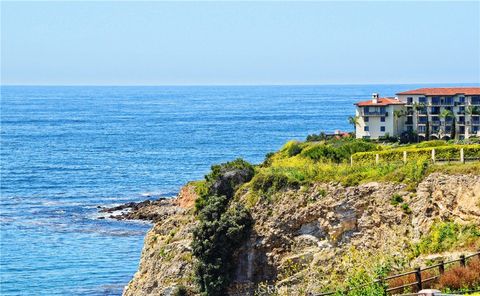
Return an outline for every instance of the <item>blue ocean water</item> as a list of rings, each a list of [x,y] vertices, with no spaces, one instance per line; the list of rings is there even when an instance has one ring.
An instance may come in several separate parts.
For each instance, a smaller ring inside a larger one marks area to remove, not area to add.
[[[346,118],[354,113],[354,101],[368,98],[373,91],[387,96],[423,85],[356,85],[352,86],[297,86],[113,87],[51,87],[1,86],[1,193],[0,212],[1,234],[0,263],[1,295],[120,295],[123,287],[132,277],[137,268],[145,232],[150,228],[148,224],[97,219],[97,206],[175,195],[180,186],[190,180],[199,179],[209,170],[210,165],[240,157],[255,163],[261,162],[267,152],[278,149],[287,140],[305,138],[308,134],[338,129],[351,130]]]

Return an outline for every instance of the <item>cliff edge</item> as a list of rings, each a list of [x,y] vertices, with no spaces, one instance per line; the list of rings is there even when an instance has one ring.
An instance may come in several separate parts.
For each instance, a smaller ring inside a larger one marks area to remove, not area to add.
[[[354,266],[371,264],[388,260],[399,269],[414,265],[423,259],[420,253],[414,259],[407,256],[413,245],[427,235],[435,223],[447,221],[463,225],[480,225],[480,176],[476,174],[456,174],[432,173],[419,183],[414,191],[397,182],[371,182],[354,186],[346,186],[338,182],[316,182],[312,184],[279,190],[268,196],[262,196],[247,187],[240,188],[235,195],[236,202],[246,205],[250,210],[254,223],[248,238],[234,254],[235,272],[229,290],[229,295],[249,295],[263,285],[273,285],[280,295],[304,295],[308,292],[317,292],[330,288],[343,279]],[[138,271],[123,292],[125,296],[162,295],[173,295],[179,285],[195,292],[194,269],[195,260],[191,250],[192,233],[197,223],[193,207],[198,196],[192,184],[184,187],[174,202],[176,211],[169,209],[147,234]],[[469,249],[471,245],[460,246],[456,249]],[[449,256],[445,253],[437,256]]]

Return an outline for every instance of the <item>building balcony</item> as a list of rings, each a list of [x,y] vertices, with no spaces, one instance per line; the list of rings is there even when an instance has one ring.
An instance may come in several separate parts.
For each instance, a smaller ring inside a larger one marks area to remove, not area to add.
[[[360,114],[362,116],[381,116],[386,117],[388,116],[388,112],[374,111],[361,111]]]

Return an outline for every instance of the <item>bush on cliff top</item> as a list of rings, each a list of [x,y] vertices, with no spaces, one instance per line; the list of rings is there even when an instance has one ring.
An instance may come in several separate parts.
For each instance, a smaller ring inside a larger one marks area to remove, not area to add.
[[[223,195],[230,199],[232,198],[236,190],[242,184],[251,180],[255,173],[254,168],[251,164],[240,158],[236,159],[236,160],[218,165],[211,166],[211,172],[205,176],[205,180],[196,183],[196,191],[199,196],[195,202],[196,211],[200,211],[204,207],[209,197],[216,195],[221,196]]]

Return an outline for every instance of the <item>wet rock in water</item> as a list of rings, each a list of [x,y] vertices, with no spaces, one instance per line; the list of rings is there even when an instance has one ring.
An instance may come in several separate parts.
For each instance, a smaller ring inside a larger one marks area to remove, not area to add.
[[[178,207],[173,199],[161,198],[157,200],[148,200],[140,202],[131,202],[120,205],[113,207],[107,208],[103,208],[98,212],[105,213],[110,213],[109,218],[119,220],[142,220],[155,222],[160,220],[177,212],[182,211],[182,208]]]

